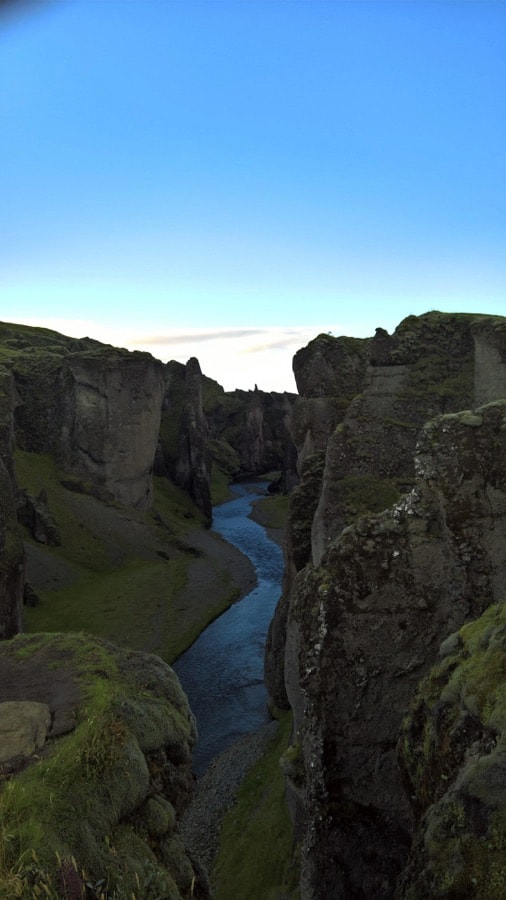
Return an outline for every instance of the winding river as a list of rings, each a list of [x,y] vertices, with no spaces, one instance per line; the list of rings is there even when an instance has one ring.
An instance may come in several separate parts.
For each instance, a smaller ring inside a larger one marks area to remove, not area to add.
[[[266,495],[266,486],[257,482],[236,484],[233,489],[237,496],[232,500],[213,509],[213,528],[251,559],[256,571],[258,583],[253,591],[210,624],[191,647],[173,664],[198,722],[199,740],[193,752],[194,770],[197,777],[203,775],[213,758],[244,734],[254,731],[269,721],[263,677],[264,649],[266,633],[281,591],[283,556],[280,547],[269,539],[265,529],[248,517],[253,502]]]

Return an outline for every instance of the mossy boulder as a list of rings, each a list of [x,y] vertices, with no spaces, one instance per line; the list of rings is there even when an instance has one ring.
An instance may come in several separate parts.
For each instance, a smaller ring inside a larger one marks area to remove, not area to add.
[[[191,748],[196,738],[195,723],[175,673],[160,658],[144,653],[121,650],[107,642],[80,635],[45,634],[17,637],[0,645],[0,698],[7,694],[47,705],[53,723],[61,722],[64,709],[70,707],[75,718],[71,727],[50,729],[47,741],[31,756],[16,760],[16,766],[3,765],[10,778],[0,783],[0,823],[3,852],[0,856],[0,898],[36,896],[71,897],[70,884],[83,891],[85,885],[112,898],[179,898],[208,896],[207,878],[192,863],[178,834],[178,817],[187,804],[192,787]]]

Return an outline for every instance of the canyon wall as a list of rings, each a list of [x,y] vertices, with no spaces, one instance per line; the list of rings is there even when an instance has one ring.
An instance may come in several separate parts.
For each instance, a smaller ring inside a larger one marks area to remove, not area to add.
[[[332,339],[340,347],[334,353],[356,395],[341,392],[339,377],[326,376],[325,384],[340,391],[338,398],[302,397],[301,403],[325,400],[325,426],[297,430],[301,484],[293,491],[288,528],[287,565],[283,595],[270,630],[266,653],[266,677],[273,705],[290,706],[294,714],[294,747],[299,749],[301,760],[288,784],[290,803],[302,844],[301,890],[304,898],[392,898],[419,828],[396,756],[402,723],[419,683],[437,661],[441,642],[505,597],[506,481],[506,402],[503,397],[506,368],[506,321],[495,317],[433,314],[405,319],[391,336],[382,330],[358,348],[345,339],[322,336],[305,348],[304,371],[311,371],[310,358],[329,354]],[[302,390],[316,393],[318,386],[302,379]],[[321,436],[333,421],[325,448]]]

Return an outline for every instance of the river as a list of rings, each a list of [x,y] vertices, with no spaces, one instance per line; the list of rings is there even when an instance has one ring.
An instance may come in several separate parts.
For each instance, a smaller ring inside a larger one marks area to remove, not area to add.
[[[265,529],[248,517],[253,502],[266,495],[266,485],[257,482],[235,484],[232,489],[237,496],[232,500],[213,509],[213,529],[249,557],[255,567],[258,583],[254,590],[208,626],[193,645],[173,665],[197,720],[199,740],[193,752],[194,773],[200,778],[215,756],[227,748],[242,735],[258,729],[269,721],[263,677],[264,649],[267,630],[281,592],[283,557],[280,547],[269,538]]]

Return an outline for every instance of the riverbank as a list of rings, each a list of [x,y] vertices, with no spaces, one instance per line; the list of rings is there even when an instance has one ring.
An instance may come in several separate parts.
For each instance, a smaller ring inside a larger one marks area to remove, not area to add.
[[[203,777],[195,785],[190,806],[185,810],[181,822],[181,833],[187,848],[204,866],[208,872],[212,869],[220,844],[220,834],[225,816],[234,804],[239,788],[252,767],[264,754],[271,739],[276,732],[277,723],[272,721],[259,730],[243,736],[215,759]]]

